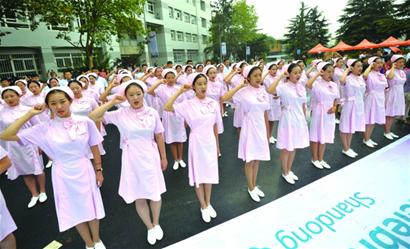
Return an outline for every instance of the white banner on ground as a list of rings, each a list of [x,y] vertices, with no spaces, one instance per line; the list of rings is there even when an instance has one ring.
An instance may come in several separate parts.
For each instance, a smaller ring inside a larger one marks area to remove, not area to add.
[[[352,164],[266,205],[168,247],[169,249],[192,248],[237,248],[256,249],[337,248],[357,249],[362,248],[410,248],[410,134],[399,140]]]

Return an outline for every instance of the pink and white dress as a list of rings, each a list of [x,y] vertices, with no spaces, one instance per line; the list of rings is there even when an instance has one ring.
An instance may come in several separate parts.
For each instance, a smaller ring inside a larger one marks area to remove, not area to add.
[[[128,204],[133,202],[138,199],[149,199],[155,201],[161,200],[161,194],[166,192],[165,181],[161,167],[160,156],[157,144],[155,140],[155,135],[165,132],[156,109],[144,106],[139,109],[133,109],[132,107],[122,108],[118,110],[105,113],[104,117],[107,122],[113,124],[118,128],[122,138],[123,143],[122,148],[122,160],[120,183],[118,193],[124,200]]]
[[[35,145],[31,144],[25,145],[20,144],[15,141],[6,141],[6,149],[8,152],[12,165],[7,171],[8,173],[7,177],[11,180],[16,180],[19,176],[30,175],[42,175],[44,167],[42,158],[39,154],[39,148]],[[0,130],[3,130],[27,113],[31,108],[20,104],[16,106],[12,107],[6,105],[0,112]],[[24,124],[21,129],[23,130],[28,129],[34,125],[40,123],[39,117],[34,117]]]
[[[365,125],[364,102],[364,94],[366,89],[366,85],[364,80],[362,76],[357,76],[353,74],[347,75],[346,81],[343,92],[344,94],[343,98],[344,100],[341,113],[340,119],[339,130],[343,133],[348,133],[352,134],[358,131],[363,133],[365,130]]]
[[[327,114],[328,110],[332,108],[335,100],[339,99],[339,90],[338,86],[335,82],[331,81],[327,82],[323,78],[319,78],[313,83],[311,99],[311,106],[312,114],[309,133],[310,135],[310,141],[314,142],[318,142],[321,144],[330,143],[334,143],[335,125],[335,113]]]
[[[270,121],[278,121],[280,117],[281,113],[281,108],[280,101],[279,97],[275,96],[274,96],[270,94],[269,97],[270,105],[270,109],[268,113],[269,122]],[[271,76],[273,75],[268,74],[265,79],[263,83],[265,87],[265,89],[268,89],[275,79],[277,77]]]
[[[234,108],[235,106],[233,117],[233,126],[237,128],[241,128],[244,114],[241,108],[240,103],[235,101],[235,98],[233,98]],[[234,75],[231,81],[231,88],[234,88],[240,84],[244,79],[244,78],[241,74],[237,74],[235,75]]]
[[[406,74],[404,70],[395,69],[394,78],[388,81],[389,86],[386,92],[386,101],[385,105],[386,109],[386,116],[390,117],[401,116],[405,116],[405,106],[404,89],[404,85],[406,81]],[[385,74],[388,75],[390,70]]]
[[[59,228],[60,232],[67,230],[81,223],[97,219],[102,219],[105,215],[102,199],[96,180],[96,174],[94,168],[89,159],[88,154],[91,146],[97,145],[103,141],[103,139],[96,127],[94,122],[88,118],[76,115],[71,115],[71,117],[65,118],[56,117],[53,119],[22,130],[17,135],[23,145],[33,144],[38,145],[46,154],[53,158],[52,177],[53,192]]]
[[[295,83],[281,81],[276,88],[276,92],[280,99],[281,103],[282,112],[279,120],[278,127],[277,143],[276,146],[279,149],[284,149],[288,151],[292,151],[296,149],[304,148],[309,146],[309,133],[306,119],[303,107],[307,100],[305,87],[299,82]]]
[[[178,116],[173,112],[163,111],[162,116],[162,121],[164,126],[165,134],[165,142],[168,144],[179,142],[179,143],[186,142],[187,138],[186,131],[183,118]],[[162,84],[156,88],[155,91],[156,96],[159,100],[162,107],[179,89],[177,85],[170,86]],[[181,95],[176,99],[175,103],[181,103],[185,99],[185,95]]]
[[[2,193],[0,189],[0,241],[4,240],[8,235],[17,229],[17,227],[6,205],[6,203]],[[7,156],[7,154],[5,150],[1,147],[0,148],[0,160]]]
[[[268,145],[267,129],[265,119],[265,112],[270,109],[270,103],[268,94],[263,86],[257,88],[250,86],[248,86],[241,89],[233,95],[234,102],[239,104],[243,113],[243,117],[242,128],[240,132],[238,151],[238,158],[242,159],[243,161],[248,162],[255,160],[270,160],[269,143]]]
[[[217,145],[214,130],[215,123],[220,131],[222,124],[222,120],[219,103],[208,97],[202,100],[195,97],[195,98],[184,101],[178,104],[174,104],[174,108],[176,115],[183,118],[191,129],[189,137],[188,158],[189,182],[190,186],[198,186],[203,183],[210,184],[219,184]]]
[[[366,82],[366,89],[364,101],[365,115],[365,124],[385,124],[385,90],[388,86],[387,81],[385,75],[379,72],[371,71],[368,76]]]

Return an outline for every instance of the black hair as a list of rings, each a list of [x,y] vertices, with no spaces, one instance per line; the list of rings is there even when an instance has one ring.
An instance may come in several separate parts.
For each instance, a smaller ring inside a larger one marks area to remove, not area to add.
[[[274,66],[276,66],[278,65],[273,63],[269,66],[268,70],[272,70],[270,69]]]
[[[29,87],[31,83],[35,83],[36,84],[41,88],[41,83],[39,81],[35,80],[29,80],[27,84],[27,87]]]
[[[259,67],[255,66],[256,67],[252,67],[248,74],[247,79],[249,79],[251,75],[254,71],[258,69],[262,71]]]
[[[98,78],[98,74],[97,77],[97,78],[92,74],[91,74],[87,77],[89,78],[90,77],[94,77],[92,78],[97,79]]]
[[[351,67],[354,67],[355,66],[357,62],[363,62],[361,60],[357,60],[351,64]]]
[[[226,58],[222,61],[225,62],[229,60],[230,59]]]
[[[179,66],[182,70],[182,66],[178,64],[178,65],[175,66],[175,68],[176,70]]]
[[[167,75],[171,73],[174,74],[175,77],[177,75],[173,72],[175,71],[170,71],[168,72],[164,75],[164,77],[165,79]]]
[[[291,63],[288,68],[287,71],[289,74],[292,72],[293,68],[297,67],[301,67],[296,63]]]
[[[45,98],[45,102],[48,107],[48,104],[50,96],[56,93],[63,93],[66,98],[71,102],[72,102],[72,98],[65,92],[59,89],[51,89],[47,94]]]
[[[14,92],[14,94],[15,92],[18,97],[19,95],[19,93],[13,89],[5,89],[7,90],[3,90],[1,93],[1,98],[4,99],[4,97],[3,97],[5,93],[5,92],[10,91]]]
[[[191,70],[193,68],[192,65],[186,65],[185,68],[184,72],[186,72],[187,68],[190,67],[191,67]]]
[[[243,63],[239,64],[239,68],[241,68],[241,69],[245,66],[246,66],[247,63],[245,62],[241,62]],[[238,66],[237,65],[237,67],[238,67]]]
[[[142,67],[147,66],[149,66],[145,63],[140,66]]]
[[[51,80],[57,80],[55,81],[59,82],[58,78],[54,77],[50,77],[52,78],[49,78],[48,82],[51,82]],[[48,84],[49,86],[51,85],[49,84]]]
[[[173,62],[171,61],[167,61],[166,65],[167,64],[173,64]]]
[[[10,83],[11,79],[9,78],[1,78],[1,82],[4,81],[9,81]]]
[[[332,67],[334,66],[330,63],[328,63],[321,69],[324,71],[325,71],[331,66]]]
[[[186,64],[192,63],[192,60],[188,60],[187,59]]]
[[[410,57],[406,62],[406,63],[405,67],[408,68],[410,68]]]
[[[207,81],[207,77],[202,73],[198,74],[193,80],[192,86],[193,85],[194,86],[196,81],[200,78],[202,77],[205,78],[206,82]]]
[[[67,86],[68,86],[69,88],[72,83],[76,83],[80,85],[81,88],[83,88],[83,86],[80,81],[76,80],[72,80],[68,82]]]
[[[125,96],[127,92],[131,86],[136,86],[141,89],[142,92],[145,93],[142,87],[138,84],[134,82],[132,83],[131,83],[125,88],[124,92]]]

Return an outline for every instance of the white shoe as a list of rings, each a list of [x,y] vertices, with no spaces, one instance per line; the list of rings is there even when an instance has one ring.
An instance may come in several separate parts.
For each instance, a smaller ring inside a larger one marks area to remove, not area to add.
[[[43,203],[47,200],[47,196],[45,192],[41,192],[43,193],[40,193],[38,197],[39,197],[40,204],[41,203]]]
[[[94,245],[94,249],[106,249],[106,248],[102,241],[100,239],[100,241],[95,243]]]
[[[323,167],[318,160],[315,161],[311,160],[311,162],[315,167],[319,169],[323,169]]]
[[[346,151],[342,150],[342,153],[348,156],[348,157],[355,158],[356,156],[352,151],[351,149],[350,149]]]
[[[400,137],[392,132],[388,133],[394,138],[398,138]]]
[[[373,143],[370,142],[370,140],[365,141],[367,140],[363,139],[363,143],[367,146],[371,148],[375,148],[374,147]]]
[[[147,240],[150,245],[154,245],[156,242],[156,235],[155,230],[156,229],[152,228],[148,230],[147,233]]]
[[[300,180],[299,179],[291,170],[289,173],[289,174],[293,180],[294,179],[296,181]]]
[[[260,186],[255,186],[254,190],[258,196],[264,198],[265,196],[264,192],[258,187]]]
[[[178,162],[181,167],[184,168],[186,167],[186,163],[182,160],[179,160]]]
[[[394,140],[393,135],[392,137],[391,133],[386,133],[388,134],[384,133],[384,137],[385,137],[390,140]]]
[[[228,117],[228,113],[225,111],[222,116],[224,117]]]
[[[324,167],[322,168],[328,169],[332,168],[331,167],[328,163],[323,160],[319,162],[321,163],[320,164]]]
[[[205,223],[209,223],[211,221],[211,217],[209,213],[207,208],[203,209],[202,208],[200,209],[202,218]]]
[[[295,184],[295,180],[289,175],[291,174],[286,175],[286,176],[282,174],[282,176],[286,181],[287,182],[290,184]]]
[[[37,203],[39,199],[39,198],[37,195],[36,197],[34,196],[33,195],[29,203],[28,204],[28,208],[30,208],[34,207]]]
[[[340,124],[340,120],[339,119],[335,119],[335,123],[338,124]]]
[[[248,189],[248,192],[252,200],[256,202],[260,202],[260,198],[258,194],[256,193],[255,189],[251,191],[251,190]]]
[[[51,160],[49,160],[45,167],[46,168],[51,168],[53,163],[53,161]]]
[[[155,225],[153,229],[154,229],[156,238],[157,240],[161,240],[163,238],[164,234],[162,229],[159,224],[157,225]]]
[[[173,170],[177,170],[179,167],[179,165],[178,161],[175,161],[173,166]]]
[[[276,140],[272,135],[269,139],[269,143],[273,144],[277,141]]]
[[[357,153],[353,150],[350,148],[349,147],[349,151],[351,151],[351,153],[352,153],[356,156],[358,156],[358,153]]]
[[[217,214],[214,208],[210,205],[208,205],[207,209],[206,207],[208,214],[209,214],[211,218],[216,218]]]
[[[374,140],[369,139],[370,144],[371,143],[375,146],[377,146],[379,144],[373,141]]]

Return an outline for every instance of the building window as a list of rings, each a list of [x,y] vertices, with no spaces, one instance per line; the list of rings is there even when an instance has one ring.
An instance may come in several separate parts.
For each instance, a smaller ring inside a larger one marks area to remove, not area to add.
[[[191,24],[195,24],[196,26],[197,22],[197,17],[193,15],[191,15]]]
[[[192,42],[196,43],[198,40],[197,36],[198,35],[194,34],[192,36]]]
[[[192,42],[192,37],[190,33],[186,33],[185,36],[186,43],[187,42]]]
[[[55,53],[54,55],[56,59],[56,63],[58,68],[58,71],[61,72],[69,68],[74,68],[76,69],[82,67],[85,59],[85,54],[83,53]]]
[[[152,1],[148,1],[147,4],[147,8],[149,13],[154,14],[155,10],[155,3]]]
[[[0,77],[21,77],[32,74],[36,73],[41,74],[40,67],[41,69],[40,57],[36,54],[8,54],[6,55],[0,55]]]
[[[207,27],[207,20],[203,18],[201,18],[202,27],[205,28]]]
[[[187,59],[190,60],[194,61],[198,61],[198,50],[187,50]]]
[[[202,42],[203,44],[207,44],[208,40],[206,35],[202,35]]]
[[[174,62],[177,63],[183,63],[185,60],[185,51],[183,50],[179,50],[175,49],[173,50]]]
[[[176,35],[175,30],[171,30],[171,40],[176,40]]]
[[[28,16],[28,12],[26,11],[23,13],[17,11],[15,12],[8,13],[9,15],[0,16],[1,19],[2,17],[2,21],[0,21],[0,25],[3,26],[7,27],[20,28],[30,28],[31,24],[31,23]]]
[[[174,11],[172,7],[168,7],[169,11],[169,18],[172,18],[173,20],[174,16]]]
[[[178,20],[182,20],[182,12],[179,10],[175,9],[175,19]]]
[[[201,0],[200,4],[202,12],[203,11],[205,11],[205,1]]]
[[[182,32],[177,32],[177,37],[178,41],[184,41],[184,33]]]
[[[190,23],[190,14],[185,12],[184,13],[184,20],[186,23]]]

